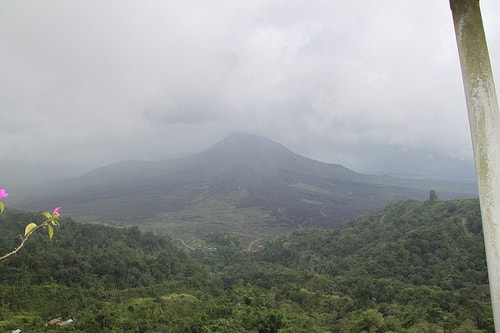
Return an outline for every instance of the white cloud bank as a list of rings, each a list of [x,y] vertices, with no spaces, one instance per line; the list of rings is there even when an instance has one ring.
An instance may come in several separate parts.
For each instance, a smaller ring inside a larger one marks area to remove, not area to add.
[[[340,163],[361,172],[437,173],[456,168],[457,173],[470,172],[472,151],[449,1],[422,0],[410,2],[399,0],[319,1],[195,1],[52,0],[44,1],[17,0],[0,2],[0,127],[3,135],[0,144],[1,158],[20,158],[30,160],[58,160],[89,168],[124,159],[161,159],[193,153],[206,148],[233,131],[244,130],[267,136],[301,154],[328,162]],[[498,18],[500,4],[493,0],[482,0],[483,15],[496,77],[500,77],[500,40]]]

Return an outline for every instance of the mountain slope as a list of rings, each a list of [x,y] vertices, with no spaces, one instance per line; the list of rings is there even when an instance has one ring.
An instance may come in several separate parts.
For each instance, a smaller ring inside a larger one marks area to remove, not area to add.
[[[180,236],[205,234],[218,231],[234,233],[250,241],[256,238],[265,238],[305,226],[334,227],[357,215],[380,208],[392,201],[404,198],[425,199],[431,188],[437,190],[439,195],[444,198],[475,196],[475,188],[458,187],[445,184],[418,182],[386,177],[362,175],[336,164],[323,163],[303,157],[268,139],[248,134],[236,133],[200,153],[181,159],[161,161],[124,161],[95,170],[79,177],[48,184],[44,187],[43,194],[34,200],[29,200],[17,207],[32,209],[45,209],[55,205],[64,207],[64,211],[79,219],[141,225],[143,228],[164,231]]]

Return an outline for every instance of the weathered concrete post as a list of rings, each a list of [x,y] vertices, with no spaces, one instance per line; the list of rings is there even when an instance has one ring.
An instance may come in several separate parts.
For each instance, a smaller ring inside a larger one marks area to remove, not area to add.
[[[491,295],[496,332],[500,332],[500,116],[491,67],[483,25],[479,4],[479,0],[450,0],[464,84],[477,175],[482,218]]]

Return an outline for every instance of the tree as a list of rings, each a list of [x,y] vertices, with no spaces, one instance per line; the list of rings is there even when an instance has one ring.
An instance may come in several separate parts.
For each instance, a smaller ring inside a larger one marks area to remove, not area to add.
[[[438,197],[435,190],[430,190],[429,195],[429,202],[434,202],[439,199],[438,198]]]

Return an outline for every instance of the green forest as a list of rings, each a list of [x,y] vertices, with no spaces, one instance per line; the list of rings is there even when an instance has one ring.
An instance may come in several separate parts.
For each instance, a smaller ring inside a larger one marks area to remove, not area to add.
[[[0,333],[19,329],[26,332],[64,331],[71,332],[165,332],[222,333],[255,332],[259,333],[342,332],[455,332],[459,333],[494,332],[478,199],[440,200],[434,198],[426,201],[407,200],[391,204],[377,212],[361,216],[336,229],[304,229],[266,244],[257,251],[248,251],[230,234],[214,234],[200,240],[199,250],[190,250],[169,236],[140,231],[136,226],[131,228],[78,223],[63,215],[52,241],[42,232],[33,235],[20,252],[0,262]],[[6,253],[15,247],[26,224],[37,220],[36,214],[7,209],[0,217],[0,253]],[[72,322],[64,326],[48,324],[53,319]]]

